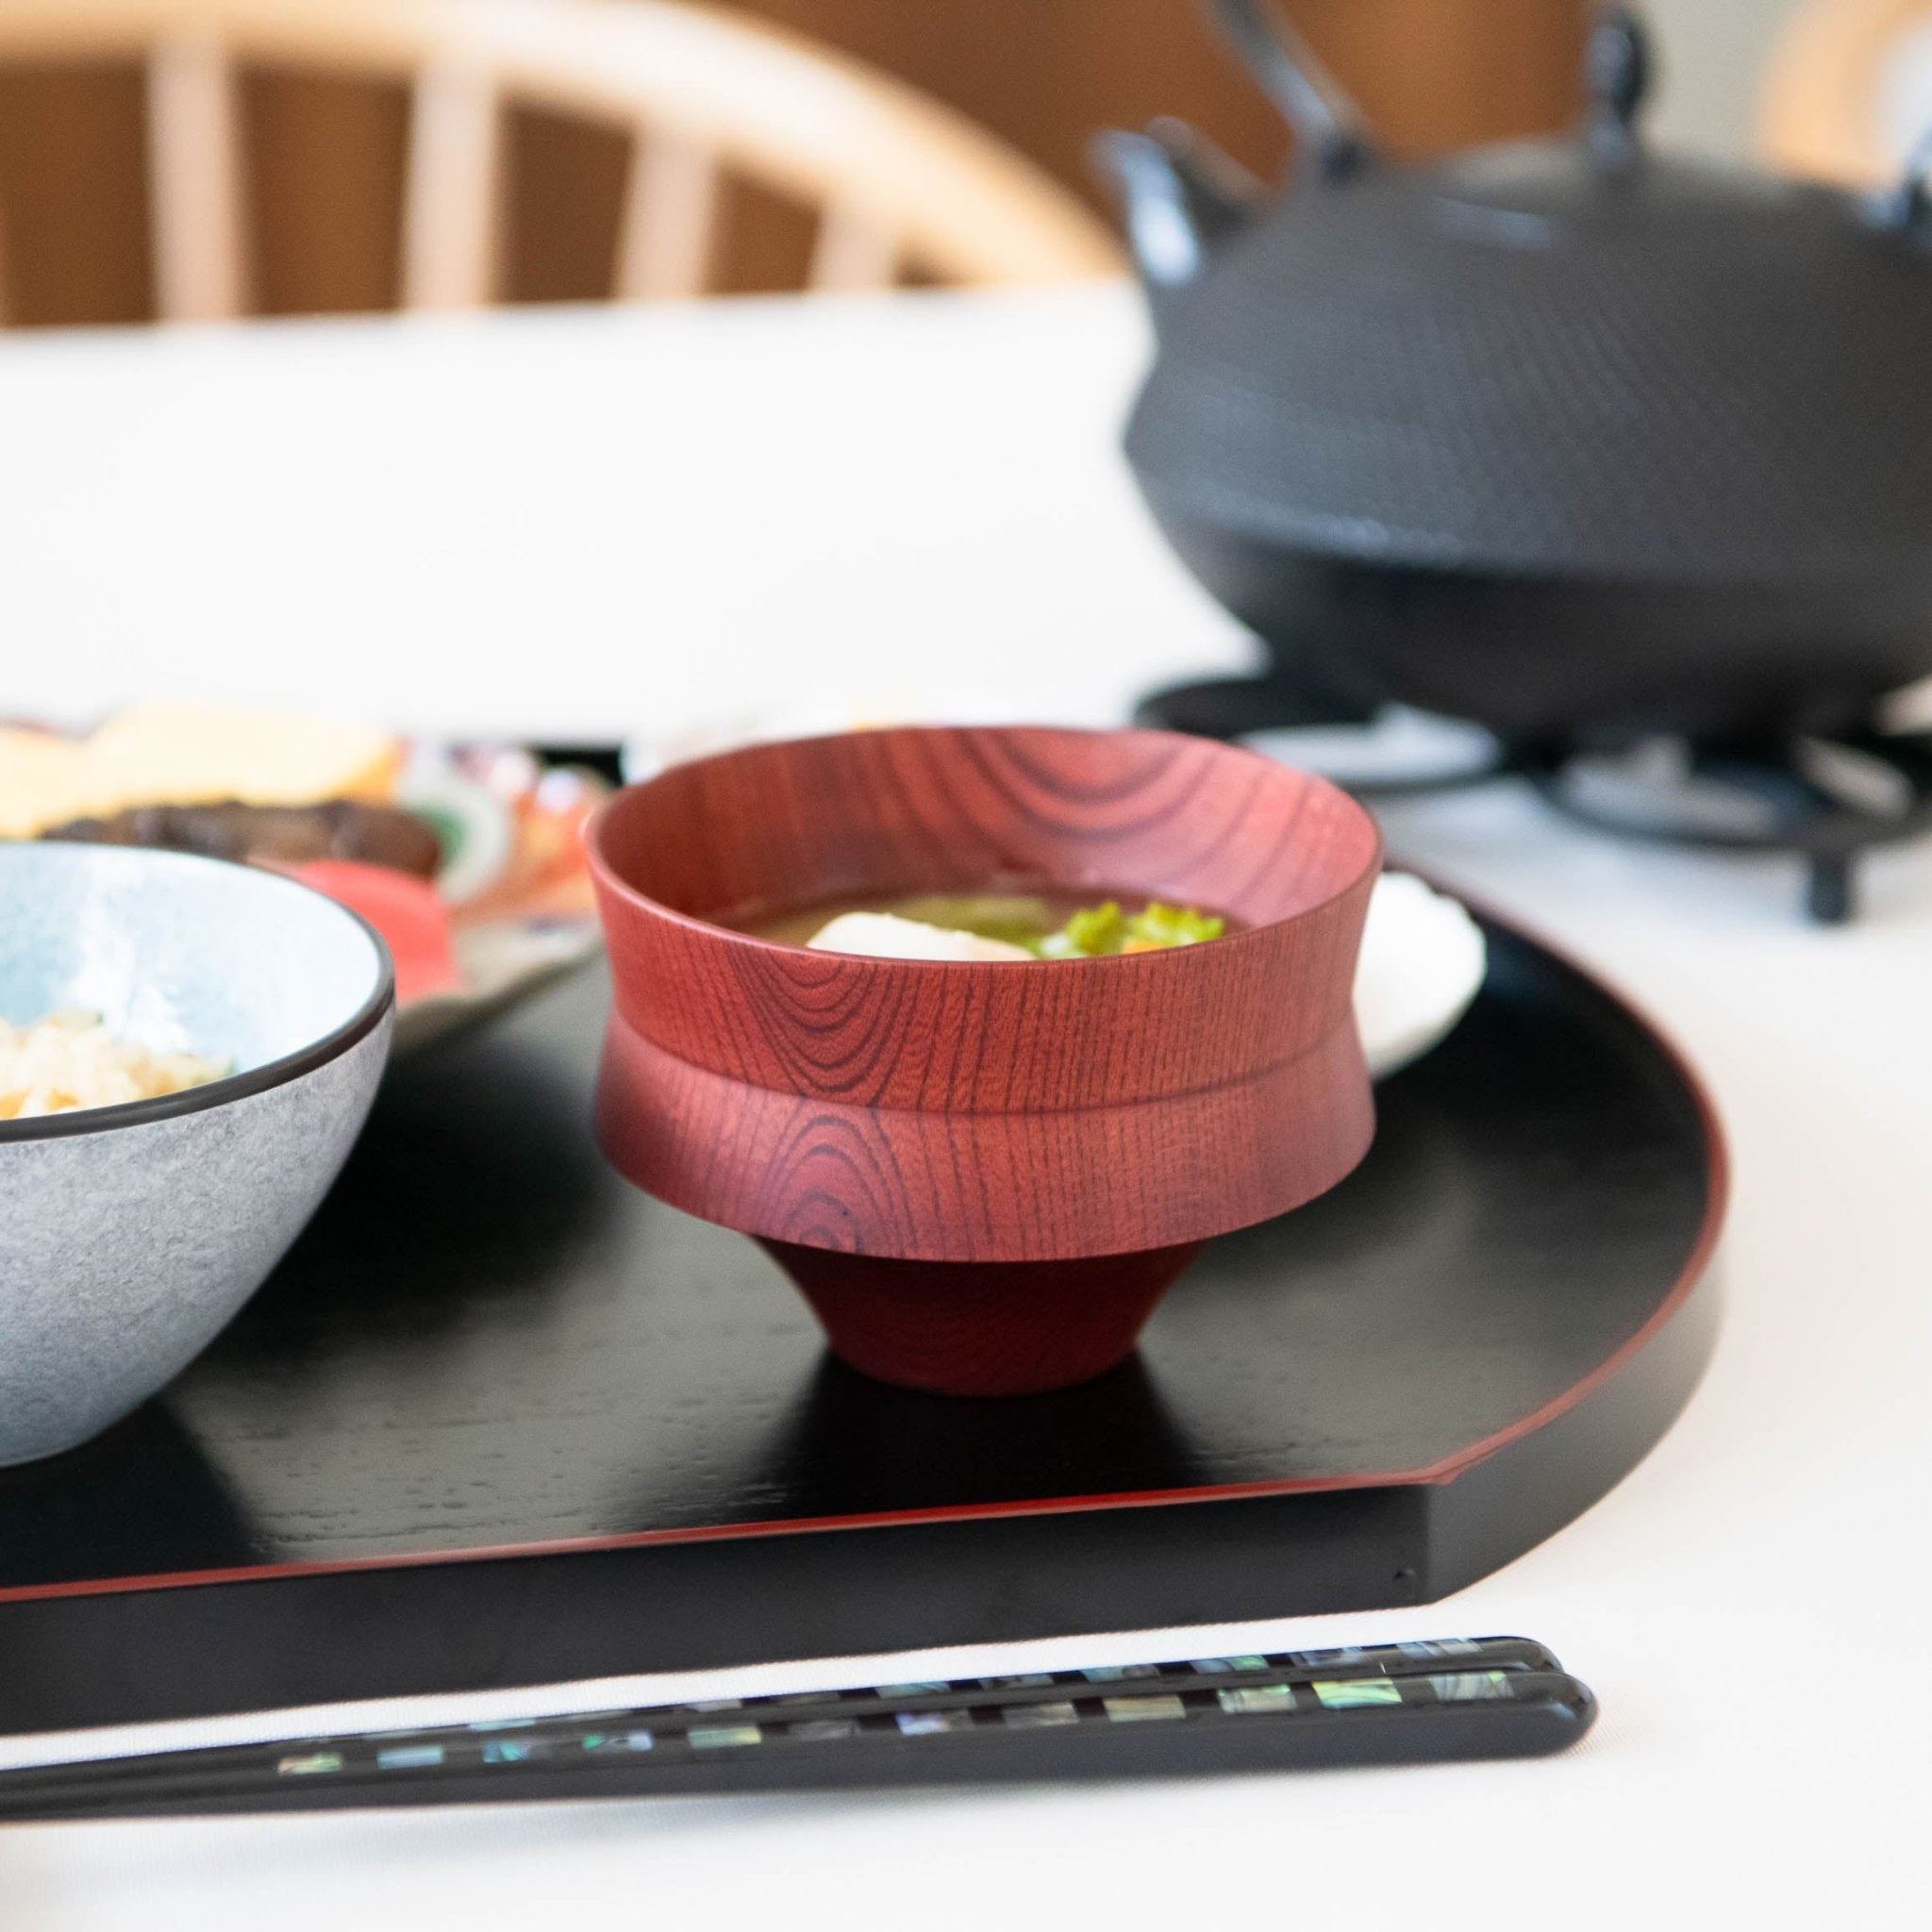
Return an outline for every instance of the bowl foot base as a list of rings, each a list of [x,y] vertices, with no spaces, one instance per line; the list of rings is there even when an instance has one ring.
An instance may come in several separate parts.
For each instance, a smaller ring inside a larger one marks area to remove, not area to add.
[[[833,1351],[850,1365],[884,1383],[937,1393],[974,1396],[1019,1395],[1062,1389],[1096,1376],[1127,1357],[1154,1307],[1205,1244],[1197,1242],[1119,1255],[1054,1261],[963,1263],[899,1259],[849,1254],[772,1240],[759,1240],[819,1315]]]

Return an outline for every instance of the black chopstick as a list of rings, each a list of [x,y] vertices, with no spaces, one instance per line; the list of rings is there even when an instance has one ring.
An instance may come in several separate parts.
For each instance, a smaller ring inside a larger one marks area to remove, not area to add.
[[[1024,1674],[692,1703],[78,1760],[0,1772],[0,1821],[365,1806],[1144,1774],[1543,1753],[1563,1748],[1589,1728],[1595,1704],[1543,1646],[1521,1638],[1488,1638]]]

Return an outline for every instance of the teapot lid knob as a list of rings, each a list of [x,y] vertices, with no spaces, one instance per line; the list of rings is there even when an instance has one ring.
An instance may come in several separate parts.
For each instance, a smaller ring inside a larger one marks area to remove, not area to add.
[[[1600,10],[1588,41],[1585,58],[1585,76],[1591,100],[1590,121],[1591,133],[1625,149],[1634,144],[1636,118],[1649,91],[1654,66],[1647,31],[1632,8],[1612,5]]]

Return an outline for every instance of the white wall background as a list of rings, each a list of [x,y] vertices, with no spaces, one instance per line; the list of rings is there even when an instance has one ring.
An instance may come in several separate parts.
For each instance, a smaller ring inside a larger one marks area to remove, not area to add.
[[[1658,142],[1722,158],[1744,159],[1752,151],[1757,92],[1770,49],[1781,24],[1792,9],[1793,0],[1649,0],[1645,11],[1658,42],[1659,77],[1648,122]]]

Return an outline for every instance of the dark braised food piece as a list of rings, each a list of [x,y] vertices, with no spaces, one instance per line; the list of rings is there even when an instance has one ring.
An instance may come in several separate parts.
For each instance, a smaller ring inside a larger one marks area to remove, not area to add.
[[[262,860],[292,864],[326,859],[350,859],[382,866],[432,881],[441,861],[441,843],[433,828],[408,811],[349,800],[333,800],[309,806],[258,806],[233,802],[138,807],[103,818],[76,820],[42,833],[48,840],[164,848],[231,860]]]

